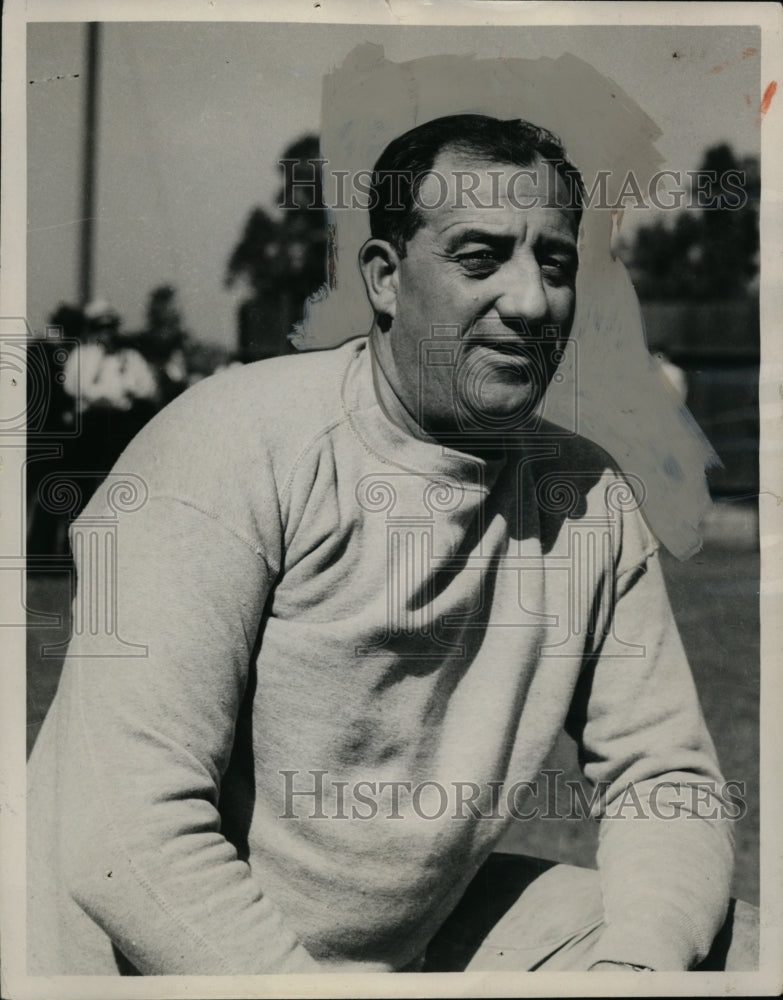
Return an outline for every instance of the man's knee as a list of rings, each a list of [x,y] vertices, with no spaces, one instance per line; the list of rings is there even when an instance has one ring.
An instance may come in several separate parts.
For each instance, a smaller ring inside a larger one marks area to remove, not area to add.
[[[577,968],[600,935],[603,925],[603,907],[598,873],[593,870],[561,864],[552,867],[530,883],[515,903],[492,929],[467,966],[468,971],[484,971],[492,969],[533,970],[545,966],[552,969]]]
[[[434,971],[548,970],[587,969],[593,960],[593,950],[603,931],[603,904],[598,871],[521,856],[493,854],[474,879],[457,908],[430,945],[425,968]],[[758,909],[746,903],[732,899],[726,921],[716,937],[710,953],[697,971],[752,971],[758,967]]]
[[[596,871],[521,856],[496,854],[491,856],[474,879],[455,910],[432,941],[428,950],[426,967],[432,971],[458,971],[466,968],[531,968],[569,943],[590,936],[602,926],[603,912],[599,881]]]

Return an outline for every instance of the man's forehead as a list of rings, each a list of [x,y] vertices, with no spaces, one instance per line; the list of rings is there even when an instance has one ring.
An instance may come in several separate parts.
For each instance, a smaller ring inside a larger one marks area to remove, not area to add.
[[[455,178],[474,174],[479,178],[489,179],[494,174],[512,174],[522,172],[536,176],[548,177],[551,172],[556,174],[554,166],[536,153],[528,159],[520,154],[517,162],[509,158],[498,159],[485,157],[455,149],[446,148],[440,151],[435,158],[431,171],[449,178],[454,182]]]
[[[521,151],[519,157],[489,157],[474,153],[455,147],[444,147],[437,154],[433,162],[433,170],[454,171],[461,171],[474,169],[480,173],[490,170],[513,171],[527,168],[542,164],[548,166],[538,153],[534,152],[530,158],[523,156]]]
[[[428,175],[423,178],[416,199],[416,208],[426,227],[434,227],[440,231],[457,225],[463,220],[467,223],[479,218],[490,225],[511,214],[536,209],[543,209],[551,224],[559,226],[562,220],[573,226],[569,188],[552,163],[535,156],[528,165],[524,165],[474,156],[455,150],[444,150],[438,154]]]

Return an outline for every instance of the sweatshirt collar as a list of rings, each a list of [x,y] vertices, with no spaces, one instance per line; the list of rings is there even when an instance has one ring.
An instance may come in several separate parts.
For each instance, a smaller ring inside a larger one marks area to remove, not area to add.
[[[367,449],[386,464],[432,478],[454,477],[463,487],[487,491],[491,489],[506,461],[505,455],[488,459],[441,444],[420,428],[404,408],[379,365],[373,360],[370,339],[363,337],[351,342],[352,350],[345,373],[342,390],[343,405],[353,431]]]

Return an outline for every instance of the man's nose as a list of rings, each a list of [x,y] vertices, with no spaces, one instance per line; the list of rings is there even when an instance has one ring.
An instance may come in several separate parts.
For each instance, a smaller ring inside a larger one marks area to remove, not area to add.
[[[545,321],[548,309],[548,302],[544,286],[542,273],[536,260],[527,260],[514,265],[510,261],[505,276],[505,284],[496,303],[496,307],[500,318],[510,326],[522,320],[529,326],[534,327]]]

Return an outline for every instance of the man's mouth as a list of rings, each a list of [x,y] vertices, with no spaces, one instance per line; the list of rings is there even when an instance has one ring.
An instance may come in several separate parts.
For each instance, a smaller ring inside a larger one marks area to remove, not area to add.
[[[524,342],[510,338],[477,338],[464,341],[463,363],[459,367],[460,377],[481,384],[488,378],[492,382],[500,381],[517,386],[537,384],[542,379],[539,371],[540,361],[536,360],[534,353]]]
[[[534,363],[530,347],[520,340],[509,338],[477,338],[464,341],[465,345],[470,351],[481,348],[509,359],[515,362],[527,364]]]

